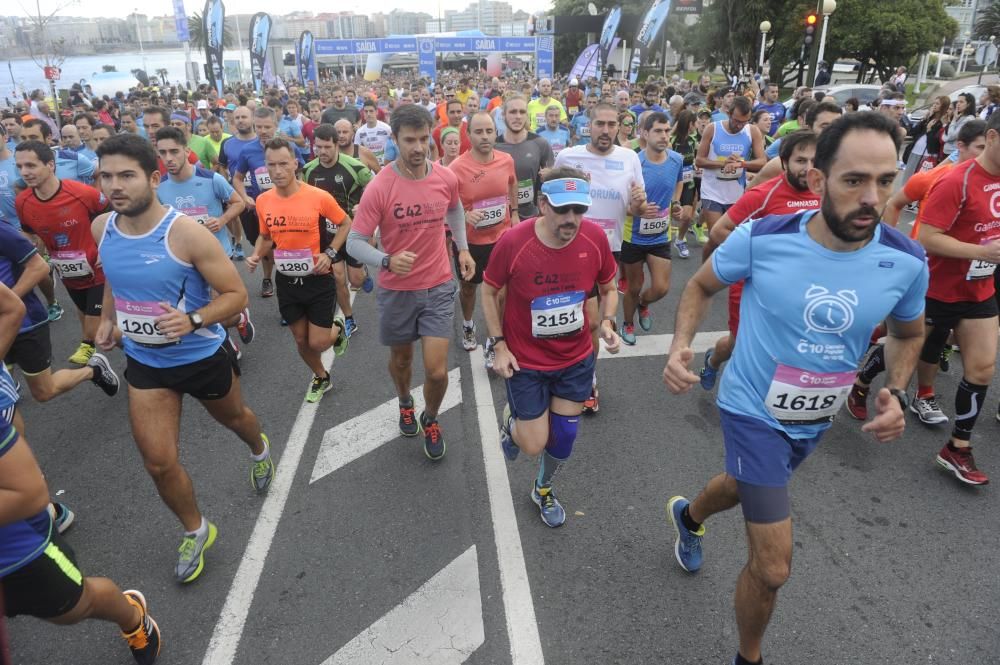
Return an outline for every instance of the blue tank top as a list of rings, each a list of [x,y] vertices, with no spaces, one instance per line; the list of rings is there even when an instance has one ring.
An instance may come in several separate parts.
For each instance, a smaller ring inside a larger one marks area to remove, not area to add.
[[[99,248],[100,259],[114,298],[118,326],[122,330],[126,355],[143,364],[159,368],[174,367],[194,363],[215,353],[227,336],[220,324],[212,324],[183,336],[179,341],[171,342],[155,327],[154,319],[164,312],[158,303],[165,301],[183,312],[194,312],[211,301],[210,286],[192,264],[181,261],[170,251],[168,240],[170,230],[179,213],[171,206],[161,221],[150,231],[140,236],[125,235],[117,227],[117,212],[109,216]]]

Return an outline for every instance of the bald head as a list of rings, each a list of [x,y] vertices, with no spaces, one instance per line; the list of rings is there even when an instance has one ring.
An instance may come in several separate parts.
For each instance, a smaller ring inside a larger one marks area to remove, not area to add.
[[[336,129],[338,146],[343,150],[349,149],[353,143],[354,135],[354,129],[353,124],[348,120],[343,118],[338,120],[334,124],[335,131]]]

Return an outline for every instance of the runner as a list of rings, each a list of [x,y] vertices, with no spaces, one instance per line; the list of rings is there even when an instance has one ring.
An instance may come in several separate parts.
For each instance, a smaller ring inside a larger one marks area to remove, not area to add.
[[[18,145],[14,156],[22,179],[28,187],[17,196],[15,203],[17,215],[23,229],[43,243],[71,298],[78,310],[82,334],[80,344],[68,360],[73,364],[86,365],[95,351],[94,340],[100,320],[103,295],[104,274],[97,260],[97,248],[90,234],[90,225],[93,218],[107,208],[107,202],[103,195],[92,187],[71,180],[63,181],[55,175],[55,158],[51,149],[38,141],[25,141]]]
[[[494,150],[496,139],[495,126],[490,114],[478,111],[469,121],[469,132],[472,148],[449,166],[458,178],[459,194],[464,211],[469,252],[475,264],[475,273],[467,280],[462,280],[459,285],[459,296],[463,319],[462,345],[464,350],[472,352],[479,345],[473,318],[477,290],[496,244],[503,234],[520,221],[516,206],[518,187],[513,159],[506,153]],[[485,357],[486,369],[492,369],[492,356],[487,348]],[[456,271],[460,273],[461,269],[456,257]]]
[[[560,111],[559,121],[564,122],[568,120],[567,113],[561,102],[551,96],[552,90],[552,81],[548,78],[543,78],[538,81],[538,97],[529,101],[527,105],[527,112],[531,131],[536,132],[545,125],[545,114],[548,108],[555,105]]]
[[[684,184],[680,199],[680,211],[676,217],[677,222],[676,228],[672,224],[667,240],[675,239],[675,244],[680,258],[689,259],[690,251],[687,245],[687,234],[692,222],[699,195],[701,179],[694,164],[699,142],[694,114],[687,110],[683,110],[678,113],[670,138],[672,150],[682,155],[684,167],[682,177]]]
[[[671,393],[685,393],[700,379],[687,368],[694,356],[690,346],[714,294],[741,279],[746,279],[739,340],[729,370],[724,375],[718,399],[726,452],[725,472],[713,478],[693,502],[677,495],[668,502],[668,513],[677,535],[674,551],[681,568],[693,573],[702,566],[703,523],[710,515],[741,505],[746,525],[749,555],[736,586],[735,605],[740,647],[733,661],[736,665],[762,663],[761,643],[780,589],[789,576],[793,545],[788,484],[792,471],[813,451],[841,405],[874,326],[889,316],[890,374],[876,401],[878,415],[862,428],[884,443],[900,436],[904,428],[905,387],[922,341],[923,299],[928,277],[923,249],[892,228],[879,223],[878,213],[892,192],[899,145],[894,126],[879,114],[857,113],[838,120],[819,139],[814,167],[808,174],[810,189],[824,192],[820,211],[760,218],[739,226],[687,284],[678,309],[676,328],[663,376]]]
[[[929,254],[930,285],[927,291],[927,335],[917,367],[917,394],[910,408],[925,424],[942,423],[948,420],[937,405],[933,384],[942,350],[952,329],[961,348],[963,376],[955,394],[955,420],[950,439],[937,455],[936,461],[967,485],[986,485],[988,476],[976,467],[970,443],[973,428],[983,406],[996,363],[998,314],[993,275],[1000,260],[1000,214],[996,204],[997,181],[1000,176],[1000,114],[993,114],[987,123],[986,147],[978,157],[953,168],[939,179],[928,196],[919,231],[919,239]],[[895,359],[887,354],[886,363],[891,373]]]
[[[621,336],[624,343],[634,345],[636,340],[634,319],[637,307],[639,312],[639,325],[646,332],[652,330],[653,318],[649,306],[666,296],[670,286],[671,258],[668,230],[672,216],[680,213],[684,182],[683,156],[669,148],[670,128],[669,120],[663,112],[647,112],[642,129],[647,135],[647,147],[638,154],[648,198],[655,211],[650,217],[628,216],[623,226],[621,258],[628,287],[624,296],[624,323]],[[643,291],[644,265],[649,267],[650,281]]]
[[[214,170],[218,162],[218,155],[207,138],[191,132],[191,117],[186,113],[173,113],[170,118],[170,126],[177,129],[183,133],[190,153],[197,157],[197,162],[206,169]],[[149,135],[155,137],[155,131]]]
[[[384,122],[379,121],[377,117],[377,104],[372,100],[366,100],[363,105],[362,112],[365,124],[358,128],[354,140],[355,144],[366,148],[373,153],[380,167],[385,164],[385,149],[391,133],[390,127]]]
[[[191,480],[178,458],[182,398],[186,393],[199,400],[212,417],[239,436],[252,452],[249,479],[256,492],[267,491],[275,472],[267,437],[262,433],[255,414],[243,402],[236,363],[219,322],[235,316],[247,305],[247,293],[238,273],[208,229],[156,200],[155,190],[160,182],[156,155],[149,143],[135,135],[122,134],[105,141],[98,150],[103,190],[107,192],[114,212],[96,219],[92,229],[108,281],[97,342],[104,351],[114,346],[117,334],[123,333],[129,388],[129,414],[136,445],[164,503],[176,514],[184,530],[174,577],[182,584],[196,580],[203,571],[205,551],[214,544],[219,530],[199,511]]]
[[[809,129],[818,136],[835,121],[843,115],[843,109],[832,101],[815,102],[807,100],[811,103],[800,105],[804,110],[802,116],[802,126]],[[752,176],[751,184],[757,184],[765,182],[783,174],[783,168],[779,153],[784,135],[770,145],[774,155],[758,173]]]
[[[380,267],[377,296],[380,318],[380,341],[390,348],[389,372],[396,387],[399,403],[399,431],[405,436],[416,436],[422,428],[425,434],[424,453],[430,460],[440,460],[447,451],[437,414],[448,385],[447,361],[449,341],[453,332],[455,287],[443,238],[446,224],[459,251],[460,278],[470,279],[476,270],[468,249],[457,179],[452,170],[428,162],[432,118],[424,108],[410,104],[393,112],[390,125],[400,156],[372,180],[362,197],[348,242],[348,253],[370,266]],[[410,390],[414,341],[421,340],[425,378],[424,389],[425,409],[417,420]],[[380,232],[384,253],[368,244],[376,230]]]
[[[599,96],[596,92],[592,91],[587,94],[585,102],[586,107],[575,114],[570,122],[569,127],[571,134],[571,145],[587,145],[590,141],[590,113],[599,101]]]
[[[339,206],[352,216],[365,187],[373,176],[371,170],[361,162],[341,151],[337,142],[337,133],[333,126],[321,124],[314,130],[314,147],[317,157],[305,166],[302,176],[304,181],[333,195]],[[359,328],[354,317],[348,284],[353,288],[361,288],[368,294],[374,289],[374,283],[363,264],[350,256],[342,245],[333,260],[332,268],[337,290],[337,303],[344,315],[345,333],[349,339]],[[327,232],[331,237],[337,231],[328,227]]]
[[[0,124],[0,223],[5,223],[20,231],[21,225],[17,215],[15,200],[18,192],[16,184],[19,179],[19,174],[14,156],[13,150],[8,142],[8,135],[4,124]]]
[[[550,105],[546,110],[545,115],[545,123],[542,129],[539,130],[538,135],[548,141],[554,155],[556,155],[563,149],[571,145],[570,134],[569,130],[559,123],[560,109],[554,105]]]
[[[239,106],[233,112],[234,129],[236,133],[223,140],[220,147],[218,162],[220,167],[225,169],[232,184],[241,151],[248,145],[257,142],[251,110],[245,106]],[[244,196],[244,209],[238,220],[231,223],[228,228],[234,239],[234,251],[233,258],[238,261],[244,260],[245,256],[242,240],[245,230],[247,239],[251,244],[255,242],[259,226],[254,208],[247,206]],[[250,178],[248,173],[244,179],[244,193],[250,185]],[[270,258],[265,263],[264,270],[267,275]]]
[[[601,228],[583,219],[591,203],[590,186],[583,171],[557,167],[547,174],[540,203],[541,216],[518,225],[499,239],[485,275],[483,308],[490,336],[488,344],[496,355],[495,369],[506,380],[507,400],[501,425],[501,444],[506,457],[513,462],[521,450],[531,456],[540,455],[540,468],[530,494],[545,525],[555,528],[564,524],[567,514],[553,492],[553,479],[571,455],[585,398],[590,395],[595,360],[584,303],[586,293],[599,283],[604,313],[600,322],[601,335],[610,353],[616,353],[621,345],[613,327],[618,300],[614,283],[617,267]],[[504,305],[502,293],[508,294]]]
[[[502,139],[497,142],[496,149],[511,155],[514,161],[518,190],[518,213],[520,220],[537,216],[536,195],[541,183],[541,171],[553,166],[554,158],[549,142],[527,129],[527,102],[521,93],[509,92],[503,105],[503,114],[506,130]]]
[[[92,184],[95,171],[95,163],[84,155],[75,151],[55,148],[54,153],[56,175],[61,181],[70,180],[89,185]],[[38,119],[33,119],[24,122],[21,134],[21,143],[32,141],[38,141],[47,146],[52,142],[51,128],[44,122]]]
[[[432,138],[436,152],[434,154],[439,155],[443,154],[443,147],[441,143],[441,139],[442,131],[448,127],[452,127],[459,131],[460,137],[460,154],[464,154],[472,147],[467,132],[467,123],[463,121],[464,111],[464,107],[461,102],[456,99],[452,98],[445,104],[447,111],[446,116],[447,122],[439,125],[432,131]]]
[[[348,348],[344,320],[333,317],[336,301],[336,283],[330,276],[332,261],[343,248],[352,222],[331,194],[296,179],[297,153],[292,144],[284,139],[274,139],[265,146],[267,170],[274,187],[256,199],[262,228],[253,253],[245,262],[252,273],[263,255],[273,252],[278,273],[276,281],[280,314],[293,335],[300,356],[314,374],[306,399],[310,403],[318,402],[332,387],[330,374],[323,364],[321,354],[333,346],[339,356]],[[331,237],[327,230],[328,222],[338,227],[335,236]]]
[[[333,124],[337,134],[337,140],[339,149],[360,161],[374,173],[377,173],[380,169],[379,163],[372,151],[356,142],[354,126],[346,120],[342,119]]]

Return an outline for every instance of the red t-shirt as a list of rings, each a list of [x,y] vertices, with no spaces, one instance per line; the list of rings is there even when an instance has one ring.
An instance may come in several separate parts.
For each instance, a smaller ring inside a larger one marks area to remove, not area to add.
[[[910,235],[911,239],[918,239],[920,225],[923,220],[923,212],[926,208],[927,198],[935,182],[957,165],[949,159],[930,170],[916,173],[910,177],[903,188],[903,192],[910,200],[919,202],[918,213],[911,229]]]
[[[603,229],[592,222],[583,221],[575,238],[567,246],[557,249],[546,246],[538,238],[535,231],[536,217],[525,221],[507,231],[496,244],[484,274],[484,280],[496,289],[508,286],[503,321],[503,334],[508,347],[522,369],[553,371],[571,366],[594,352],[585,311],[586,299],[596,283],[605,284],[616,278],[617,266]]]
[[[54,196],[44,201],[38,198],[33,189],[26,189],[16,197],[15,204],[17,215],[25,230],[41,238],[49,252],[52,263],[57,268],[67,288],[79,290],[103,284],[105,280],[103,270],[97,265],[98,249],[91,233],[91,221],[107,208],[107,201],[101,192],[90,186],[73,180],[61,180],[59,188]]]
[[[468,137],[467,130],[467,122],[463,120],[459,129],[460,141],[460,155],[465,153],[471,149],[471,143]],[[438,155],[443,155],[443,147],[441,143],[441,132],[448,124],[441,124],[433,130],[432,135],[438,150]]]
[[[992,175],[983,168],[976,159],[964,164],[957,165],[936,181],[927,197],[922,223],[941,229],[947,235],[965,243],[984,244],[1000,236],[1000,177]],[[996,265],[987,262],[938,256],[928,253],[930,280],[927,297],[944,302],[982,302],[994,296],[995,291],[993,275]]]
[[[579,112],[583,95],[579,89],[575,90],[571,88],[566,91],[565,97],[566,107],[566,111],[569,116],[572,116]]]
[[[309,156],[311,159],[314,155],[314,139],[315,141],[314,132],[318,124],[311,120],[306,120],[302,126],[302,134],[306,141],[309,148]]]

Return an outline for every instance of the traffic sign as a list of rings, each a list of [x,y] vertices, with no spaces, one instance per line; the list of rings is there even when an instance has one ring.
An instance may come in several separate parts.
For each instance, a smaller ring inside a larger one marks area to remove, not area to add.
[[[975,60],[976,64],[981,66],[991,64],[997,60],[998,50],[996,45],[992,43],[984,43],[977,48],[975,54]]]
[[[43,69],[45,79],[55,81],[60,79],[61,74],[61,70],[59,67],[51,66],[45,66]]]

